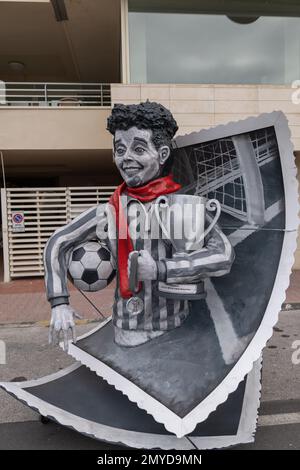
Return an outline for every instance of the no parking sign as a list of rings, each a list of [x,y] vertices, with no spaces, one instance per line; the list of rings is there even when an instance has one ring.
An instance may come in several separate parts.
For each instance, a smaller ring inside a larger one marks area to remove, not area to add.
[[[20,212],[13,212],[12,215],[12,232],[25,232],[24,216],[24,212]]]

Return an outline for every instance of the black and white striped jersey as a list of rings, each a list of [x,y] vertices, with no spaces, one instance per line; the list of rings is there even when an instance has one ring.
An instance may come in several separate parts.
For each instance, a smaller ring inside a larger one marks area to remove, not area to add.
[[[135,295],[143,301],[144,309],[135,315],[131,313],[126,309],[127,299],[121,298],[118,275],[116,285],[112,318],[114,325],[125,330],[143,330],[148,331],[169,330],[181,325],[189,313],[188,301],[182,300],[169,299],[159,295],[158,285],[161,280],[168,284],[202,282],[205,277],[221,276],[229,272],[234,259],[234,254],[231,244],[217,224],[207,236],[203,247],[195,251],[181,254],[177,257],[172,257],[172,245],[162,234],[153,210],[154,201],[143,204],[142,209],[140,202],[132,198],[126,198],[127,203],[127,219],[129,231],[135,250],[147,250],[158,264],[158,279],[153,281],[143,281],[141,290]],[[67,272],[70,255],[75,246],[85,241],[97,239],[104,243],[110,251],[117,266],[117,240],[115,219],[112,206],[108,203],[91,208],[80,215],[67,225],[57,230],[48,241],[44,252],[45,278],[47,297],[52,307],[58,305],[69,302],[69,293],[67,287]]]

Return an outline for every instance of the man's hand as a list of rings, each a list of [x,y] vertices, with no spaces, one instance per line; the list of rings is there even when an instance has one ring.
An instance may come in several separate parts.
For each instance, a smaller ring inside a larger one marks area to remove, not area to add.
[[[59,342],[60,334],[61,330],[63,332],[64,350],[67,351],[68,349],[68,333],[69,329],[71,330],[73,342],[76,343],[76,335],[74,318],[83,318],[76,312],[75,312],[71,306],[67,304],[63,304],[52,308],[51,319],[50,323],[49,336],[49,344],[53,344],[57,345]]]
[[[156,280],[158,275],[157,270],[157,265],[155,261],[152,257],[147,250],[142,250],[139,252],[140,256],[138,258],[138,280],[140,281],[151,280]],[[131,262],[131,257],[132,253],[129,254],[128,267],[128,276],[130,276]]]

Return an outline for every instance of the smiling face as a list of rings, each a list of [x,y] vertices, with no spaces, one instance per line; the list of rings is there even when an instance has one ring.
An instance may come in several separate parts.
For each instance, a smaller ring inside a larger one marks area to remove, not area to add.
[[[116,130],[114,140],[114,161],[123,179],[129,187],[134,187],[143,185],[157,178],[161,175],[164,165],[170,154],[170,150],[168,146],[164,145],[157,150],[152,141],[152,130],[140,129],[136,127],[132,127],[127,130]]]

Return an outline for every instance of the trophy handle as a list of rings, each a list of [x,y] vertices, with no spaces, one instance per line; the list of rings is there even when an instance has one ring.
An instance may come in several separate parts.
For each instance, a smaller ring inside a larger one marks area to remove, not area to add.
[[[197,241],[198,243],[204,239],[216,224],[221,214],[221,207],[220,202],[216,199],[211,199],[207,201],[205,206],[208,211],[216,211],[214,218],[210,224],[203,233]]]

